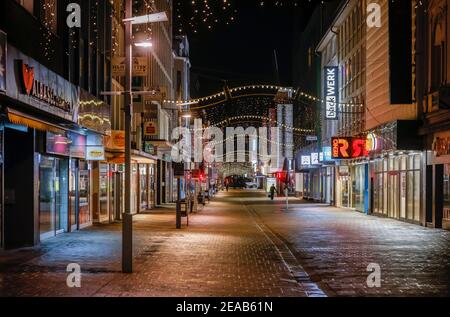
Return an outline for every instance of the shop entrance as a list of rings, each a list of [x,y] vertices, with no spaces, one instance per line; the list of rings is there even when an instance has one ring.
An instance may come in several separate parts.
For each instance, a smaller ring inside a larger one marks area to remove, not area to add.
[[[388,191],[389,199],[388,197],[389,204],[388,213],[388,217],[396,219],[400,219],[399,209],[400,185],[400,177],[398,172],[392,172],[388,173]]]
[[[39,231],[41,240],[51,237],[63,232],[67,231],[68,209],[68,164],[67,160],[52,157],[40,156],[39,161]]]
[[[341,176],[341,204],[343,208],[350,208],[350,181],[349,176]]]

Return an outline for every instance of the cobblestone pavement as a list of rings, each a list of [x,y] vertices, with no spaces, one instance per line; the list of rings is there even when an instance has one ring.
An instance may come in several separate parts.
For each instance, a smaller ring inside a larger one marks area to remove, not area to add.
[[[78,232],[63,235],[44,241],[39,247],[0,252],[0,296],[215,296],[219,297],[236,296],[318,296],[324,295],[308,277],[284,243],[276,237],[238,200],[231,199],[238,193],[222,193],[200,212],[190,217],[190,227],[179,230],[174,229],[175,221],[173,206],[134,216],[134,274],[121,274],[120,224],[95,226]],[[66,286],[67,266],[70,262],[80,264],[82,273],[81,288],[70,288]]]
[[[202,211],[190,217],[190,227],[179,230],[174,229],[175,223],[173,205],[134,217],[134,274],[121,274],[120,224],[95,226],[78,232],[63,235],[44,241],[39,247],[0,252],[0,296],[218,296],[348,296],[450,296],[450,232],[426,228],[393,220],[369,216],[355,212],[291,199],[289,212],[285,210],[282,197],[271,203],[265,194],[257,191],[231,191],[219,195]],[[82,271],[81,288],[67,288],[66,283],[68,263],[79,263]],[[366,281],[369,273],[366,268],[372,262],[381,266],[381,288],[368,288]]]
[[[238,197],[260,217],[260,221],[264,223],[289,246],[293,253],[314,281],[330,296],[450,296],[450,231],[431,229],[390,219],[369,216],[356,212],[310,203],[302,203],[297,200],[291,200],[289,211],[284,210],[284,200],[281,198],[271,204],[265,196],[241,192]],[[378,263],[381,268],[381,288],[369,288],[366,281],[369,274],[366,269],[370,263]]]

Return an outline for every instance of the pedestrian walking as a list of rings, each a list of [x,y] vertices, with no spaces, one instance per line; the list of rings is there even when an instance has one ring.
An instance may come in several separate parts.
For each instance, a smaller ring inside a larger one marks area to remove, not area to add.
[[[277,192],[276,188],[274,184],[272,184],[272,186],[270,188],[270,197],[273,202],[275,194]]]

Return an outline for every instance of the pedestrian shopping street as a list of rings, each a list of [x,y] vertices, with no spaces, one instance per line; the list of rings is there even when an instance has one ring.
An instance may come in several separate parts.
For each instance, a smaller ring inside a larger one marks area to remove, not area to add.
[[[253,190],[240,191],[230,190],[219,194],[200,211],[191,215],[188,228],[184,217],[182,230],[175,229],[175,212],[172,204],[134,217],[134,273],[121,274],[121,224],[98,225],[45,240],[37,247],[0,252],[0,296],[215,296],[220,297],[243,296],[371,296],[448,296],[450,292],[450,231],[431,229],[386,218],[375,217],[352,211],[290,199],[288,212],[283,198],[277,198],[272,203],[264,192]],[[81,268],[81,288],[69,288],[65,282],[69,274],[66,270],[69,263],[78,263]],[[378,263],[381,269],[381,287],[368,288],[367,282],[369,263]]]

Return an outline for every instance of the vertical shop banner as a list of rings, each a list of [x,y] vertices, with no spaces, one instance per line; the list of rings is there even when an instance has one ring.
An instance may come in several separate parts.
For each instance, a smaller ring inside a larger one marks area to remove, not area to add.
[[[338,72],[338,67],[324,67],[324,87],[325,91],[324,91],[326,111],[325,110],[326,120],[337,120],[338,118],[339,87]]]
[[[158,106],[155,104],[150,100],[145,100],[144,103],[145,107],[144,108],[144,112],[143,131],[144,141],[147,140],[151,139],[153,137],[158,135]]]
[[[0,92],[6,92],[6,65],[7,57],[6,59],[7,49],[7,37],[5,33],[1,31],[0,32]]]

